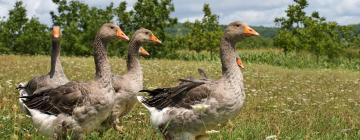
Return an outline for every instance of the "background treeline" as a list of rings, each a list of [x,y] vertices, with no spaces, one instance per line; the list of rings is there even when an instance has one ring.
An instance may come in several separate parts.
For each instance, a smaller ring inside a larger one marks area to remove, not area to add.
[[[58,6],[57,10],[50,12],[53,25],[60,25],[63,31],[62,42],[62,55],[88,56],[92,54],[91,44],[97,30],[103,23],[111,21],[117,23],[130,36],[137,28],[144,27],[153,30],[158,37],[165,43],[160,47],[146,47],[152,55],[152,58],[160,58],[194,60],[214,60],[218,59],[217,55],[220,37],[225,26],[219,24],[217,15],[211,12],[210,5],[204,3],[203,12],[203,18],[194,22],[178,23],[176,18],[171,17],[170,14],[174,12],[175,8],[171,0],[138,0],[130,11],[126,10],[127,6],[127,2],[122,2],[118,5],[110,4],[104,8],[91,7],[81,1],[51,0]],[[260,52],[266,54],[270,54],[276,52],[273,57],[282,57],[278,55],[292,58],[295,61],[304,57],[314,57],[315,63],[326,62],[354,65],[359,68],[360,50],[360,24],[354,25],[341,26],[334,22],[329,22],[317,12],[310,13],[305,13],[304,9],[308,6],[307,0],[294,0],[293,4],[288,6],[285,17],[277,17],[274,21],[278,27],[271,27],[253,26],[262,36],[248,39],[238,44],[241,49],[246,48],[273,48],[264,53],[264,49]],[[27,18],[26,13],[26,9],[21,1],[17,1],[14,6],[9,12],[9,17],[0,19],[0,54],[28,54],[32,55],[43,54],[48,54],[50,49],[50,29],[47,25],[40,23],[37,17]],[[127,42],[121,41],[112,41],[109,47],[109,54],[113,56],[125,56]],[[262,55],[258,56],[257,52],[249,56],[248,62],[262,62],[270,59]],[[259,61],[258,57],[262,57]]]

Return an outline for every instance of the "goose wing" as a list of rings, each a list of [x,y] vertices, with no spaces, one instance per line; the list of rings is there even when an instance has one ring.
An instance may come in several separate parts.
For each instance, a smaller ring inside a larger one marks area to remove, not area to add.
[[[204,86],[205,82],[199,81],[189,81],[187,82],[182,84],[174,87],[166,88],[159,88],[152,90],[143,90],[139,92],[145,92],[149,93],[149,97],[143,98],[145,99],[141,101],[146,105],[149,106],[154,107],[161,110],[162,109],[166,107],[181,107],[191,109],[191,105],[197,104],[198,103],[203,99],[208,97],[210,92],[210,91],[207,86]]]
[[[70,83],[60,86],[56,88],[50,89],[45,90],[40,93],[28,96],[23,96],[19,98],[24,98],[24,102],[27,107],[31,109],[35,109],[40,111],[44,113],[52,114],[56,115],[61,113],[65,113],[71,115],[74,109],[77,105],[81,103],[85,97],[83,93],[81,92],[85,91],[81,88],[81,85],[75,82],[70,82]]]

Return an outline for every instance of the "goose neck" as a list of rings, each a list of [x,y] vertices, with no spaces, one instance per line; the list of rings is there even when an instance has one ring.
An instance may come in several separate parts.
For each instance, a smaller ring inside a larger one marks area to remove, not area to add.
[[[65,76],[63,70],[60,59],[60,45],[59,40],[52,40],[51,58],[51,63],[50,76],[51,78],[58,75],[62,75]]]
[[[107,85],[110,85],[111,83],[111,69],[108,58],[107,57],[107,51],[106,44],[107,46],[107,41],[98,36],[96,36],[93,44],[94,50],[94,52],[93,52],[96,70],[96,74],[95,79],[101,83],[103,83]]]
[[[128,72],[141,72],[141,66],[139,60],[139,49],[141,45],[141,42],[134,40],[132,40],[129,44],[128,49],[127,66]]]
[[[224,36],[221,40],[220,53],[222,67],[222,71],[223,77],[228,78],[234,78],[242,75],[240,68],[237,66],[236,61],[236,54],[235,45],[236,43],[225,37]]]

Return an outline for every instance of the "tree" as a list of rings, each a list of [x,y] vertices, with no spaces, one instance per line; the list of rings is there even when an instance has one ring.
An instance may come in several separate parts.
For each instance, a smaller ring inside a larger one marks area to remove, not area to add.
[[[172,26],[177,23],[177,19],[175,18],[170,17],[170,14],[175,10],[174,5],[173,5],[171,0],[138,0],[135,4],[132,10],[128,12],[125,12],[126,6],[126,2],[122,2],[115,11],[117,16],[118,16],[119,24],[123,25],[124,29],[134,31],[142,27],[152,30],[161,40],[165,41],[166,37],[165,32],[165,28]]]
[[[115,8],[115,14],[118,20],[118,23],[122,26],[126,33],[131,33],[142,27],[151,30],[158,38],[164,42],[172,40],[172,39],[166,37],[165,29],[174,25],[177,23],[177,19],[169,16],[175,9],[173,4],[171,0],[138,0],[135,4],[133,8],[128,12],[126,12],[126,2],[121,2],[117,8]],[[158,48],[150,47],[146,49],[148,49],[152,56],[163,56],[173,48],[168,47],[164,47]]]
[[[342,50],[346,45],[348,41],[350,29],[346,27],[340,26],[335,22],[327,22],[325,18],[320,16],[318,12],[314,12],[310,15],[306,15],[304,10],[308,5],[307,0],[294,0],[294,4],[289,6],[286,12],[286,17],[275,18],[275,23],[281,27],[277,35],[274,39],[274,45],[283,48],[284,52],[295,51],[295,52],[304,51],[308,51],[315,55],[318,59],[322,55],[326,55],[330,59],[336,58],[339,54],[343,52]]]
[[[4,45],[6,44],[4,44],[2,39],[0,39],[0,54],[7,53],[9,52],[9,49]],[[4,21],[1,17],[0,22],[0,36],[1,36],[4,37],[2,36],[4,31],[3,27],[4,23]]]
[[[15,41],[15,46],[13,50],[16,53],[26,54],[30,54],[34,55],[35,54],[49,54],[51,46],[50,47],[51,41],[51,37],[47,26],[43,24],[41,24],[37,18],[31,18],[24,26],[22,32],[23,32]]]
[[[199,52],[205,50],[210,51],[211,55],[211,59],[213,59],[213,52],[215,52],[215,49],[219,47],[220,41],[220,37],[222,33],[221,28],[218,21],[218,16],[212,13],[209,4],[204,4],[203,11],[204,15],[201,21],[197,20],[193,23],[188,22],[184,25],[190,29],[190,33],[185,36],[185,41],[186,47],[187,45],[190,50],[196,50],[194,51]]]
[[[60,25],[63,29],[62,47],[65,53],[69,55],[92,55],[92,48],[91,48],[93,40],[99,27],[103,24],[109,22],[113,19],[113,5],[112,3],[104,9],[99,9],[94,7],[90,7],[86,4],[79,1],[54,0],[52,1],[58,5],[57,14],[52,11],[50,12],[54,25]],[[114,54],[113,52],[109,54]]]
[[[1,53],[17,53],[21,54],[25,53],[30,54],[44,54],[48,52],[50,43],[49,38],[49,34],[47,26],[40,23],[36,17],[34,17],[29,20],[26,16],[26,10],[24,6],[22,1],[16,1],[14,8],[9,11],[9,15],[7,20],[1,22],[0,41]]]
[[[6,51],[1,53],[9,53],[13,52],[15,45],[15,40],[22,34],[22,30],[23,26],[28,20],[26,16],[26,10],[24,6],[22,1],[17,1],[14,6],[14,8],[10,10],[8,15],[9,15],[7,20],[3,23],[1,35],[1,41],[6,48],[7,49],[3,49],[3,51]]]

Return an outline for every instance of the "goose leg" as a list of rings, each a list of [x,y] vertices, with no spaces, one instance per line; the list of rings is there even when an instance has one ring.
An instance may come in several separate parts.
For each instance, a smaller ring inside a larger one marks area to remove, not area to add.
[[[121,112],[123,112],[123,108],[122,110],[121,105],[119,106],[120,105],[116,105],[112,108],[114,108],[111,116],[111,122],[114,129],[120,133],[123,133],[124,132],[124,128],[121,124],[119,117],[121,116]]]
[[[124,126],[123,126],[119,123],[115,124],[113,124],[113,128],[116,130],[118,131],[116,132],[123,133],[124,133]]]

